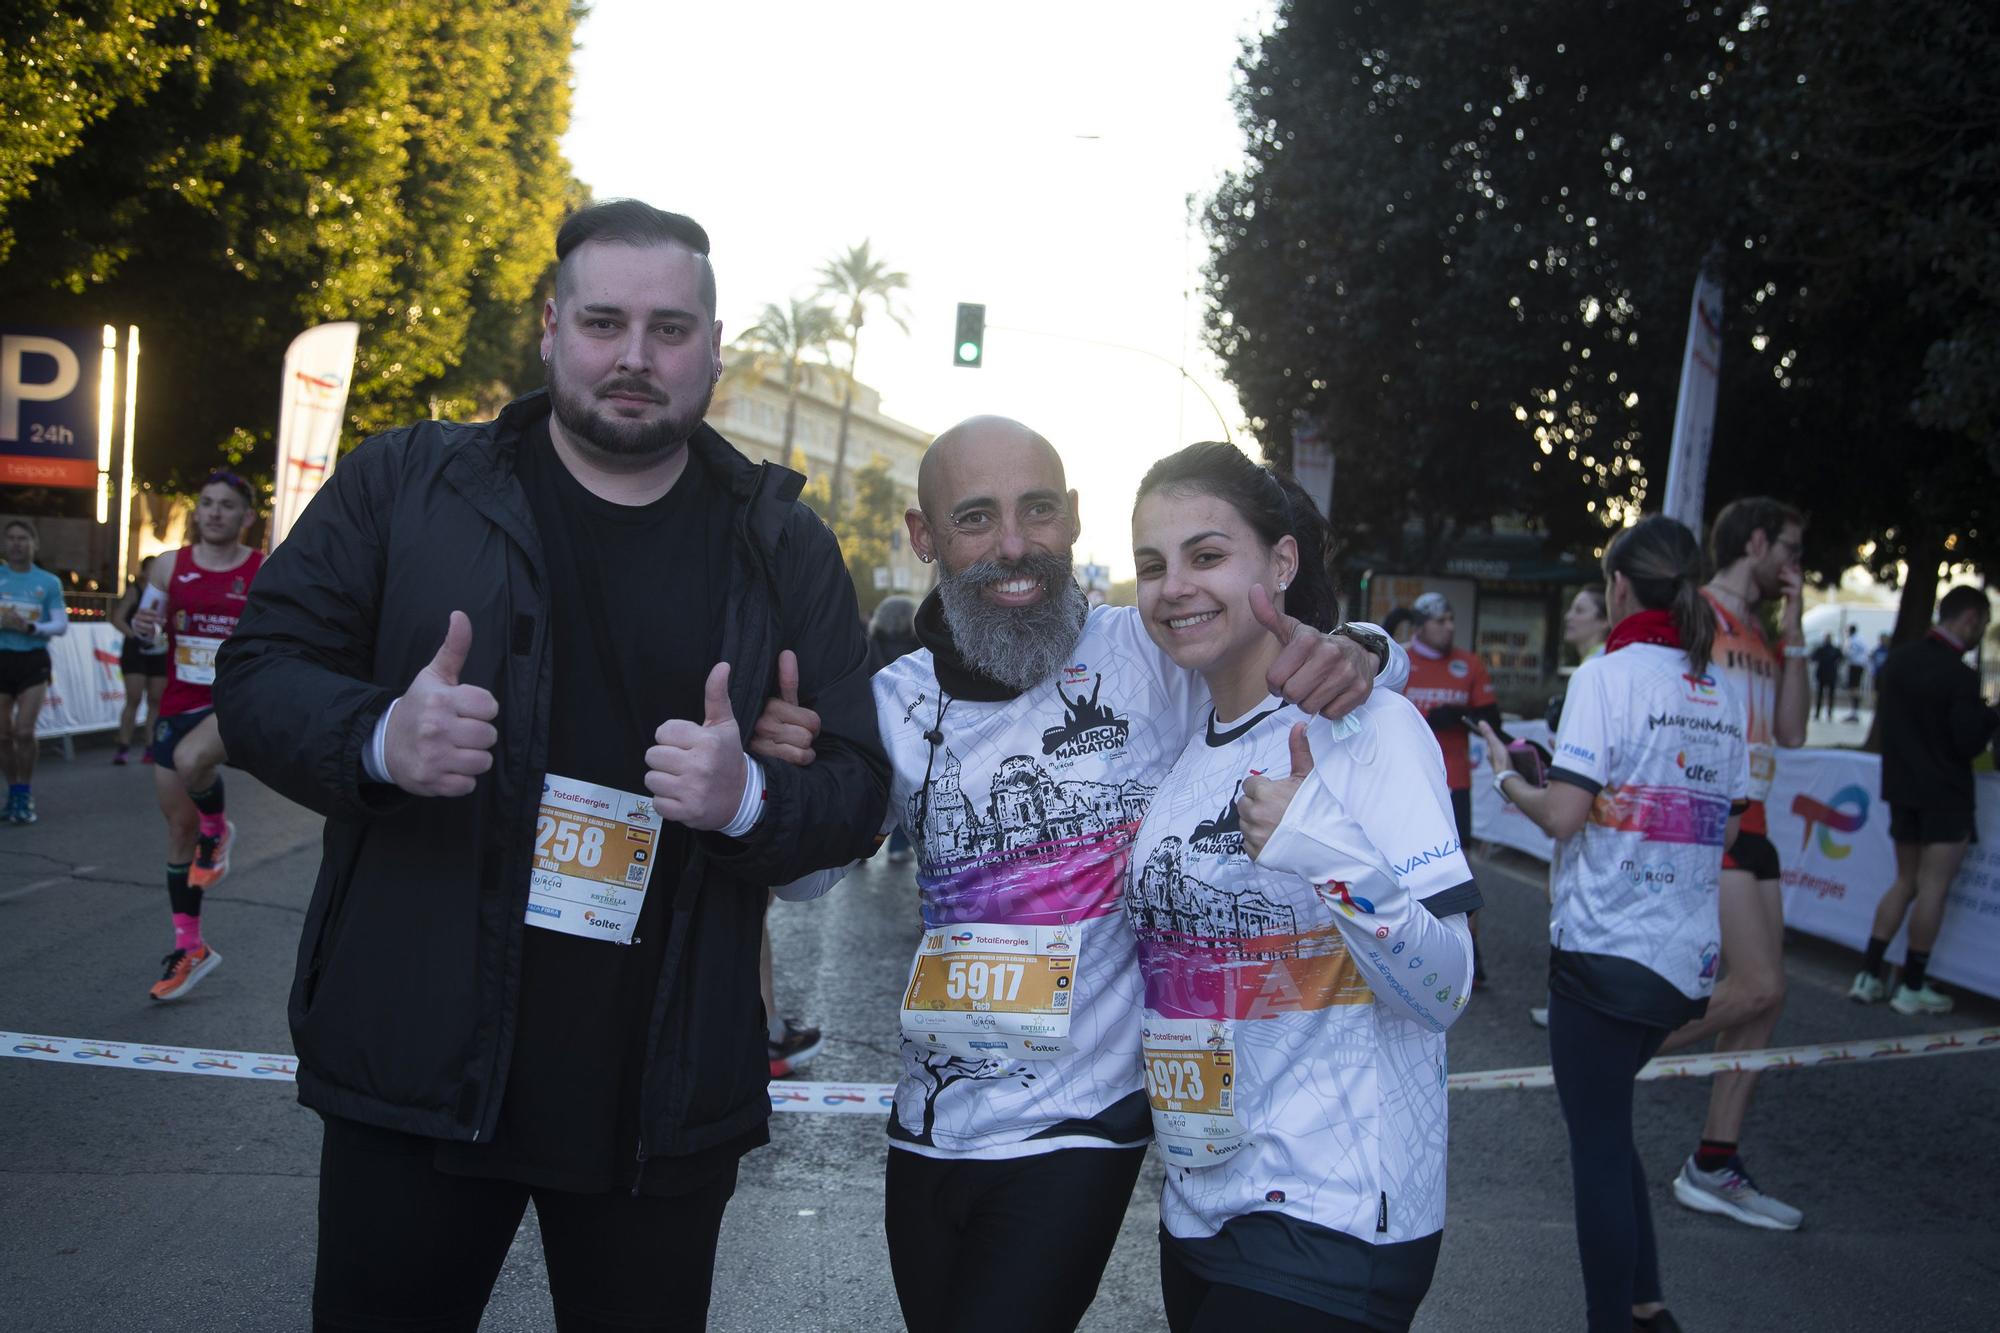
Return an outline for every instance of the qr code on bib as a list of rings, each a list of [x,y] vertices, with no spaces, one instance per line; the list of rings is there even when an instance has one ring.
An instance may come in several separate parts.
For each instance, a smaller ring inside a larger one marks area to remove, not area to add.
[[[646,880],[647,868],[639,863],[626,866],[625,877],[628,884],[643,885]]]

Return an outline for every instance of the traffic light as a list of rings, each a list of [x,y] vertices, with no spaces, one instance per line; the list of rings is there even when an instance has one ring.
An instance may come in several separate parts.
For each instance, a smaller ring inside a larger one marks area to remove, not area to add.
[[[954,341],[954,364],[961,367],[978,368],[982,365],[985,322],[985,308],[983,304],[959,303],[957,307],[956,334]]]

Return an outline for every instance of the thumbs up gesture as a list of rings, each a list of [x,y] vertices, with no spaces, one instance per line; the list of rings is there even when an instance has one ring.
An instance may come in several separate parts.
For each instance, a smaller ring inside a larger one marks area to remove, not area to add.
[[[1276,778],[1253,774],[1244,780],[1242,794],[1236,804],[1245,853],[1255,860],[1282,820],[1304,780],[1313,771],[1313,760],[1307,740],[1307,726],[1302,723],[1293,725],[1289,737],[1291,773],[1286,777]]]
[[[704,689],[704,719],[700,724],[680,719],[665,721],[655,732],[655,745],[646,751],[646,785],[662,818],[698,830],[716,830],[731,824],[742,802],[747,769],[741,737],[728,696],[730,666],[721,662],[712,669]]]
[[[399,788],[419,796],[462,796],[473,792],[476,777],[491,768],[498,733],[492,723],[498,713],[497,701],[488,690],[459,682],[474,637],[470,620],[464,612],[452,611],[445,638],[431,662],[418,673],[390,715],[383,749],[388,775]]]
[[[1277,608],[1261,584],[1251,586],[1250,604],[1254,617],[1284,645],[1266,672],[1269,691],[1300,707],[1304,712],[1337,720],[1367,700],[1380,664],[1369,650],[1346,637],[1322,635],[1309,625]]]
[[[749,752],[759,758],[786,762],[802,768],[815,760],[814,742],[820,730],[820,717],[815,711],[799,705],[799,673],[796,655],[789,649],[780,652],[777,670],[780,697],[767,700],[751,735]]]

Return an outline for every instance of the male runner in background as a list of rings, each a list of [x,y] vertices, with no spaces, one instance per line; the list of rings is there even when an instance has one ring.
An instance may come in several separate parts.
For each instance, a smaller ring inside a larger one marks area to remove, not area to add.
[[[168,680],[153,733],[156,796],[167,825],[167,887],[176,939],[149,994],[156,1001],[184,998],[222,959],[202,934],[202,898],[228,871],[234,831],[226,816],[212,699],[216,651],[235,630],[264,557],[241,540],[256,511],[250,486],[234,473],[218,469],[201,487],[193,517],[195,542],[154,561],[133,627],[149,638],[164,630],[168,645]]]
[[[1417,598],[1411,608],[1416,628],[1409,642],[1410,674],[1405,696],[1423,713],[1440,745],[1461,848],[1469,849],[1472,838],[1469,747],[1472,724],[1483,720],[1505,739],[1502,718],[1486,665],[1476,654],[1454,647],[1455,611],[1442,593],[1432,591]],[[1474,935],[1474,987],[1485,985],[1485,972],[1478,948],[1477,912],[1467,916]]]
[[[37,752],[35,728],[52,676],[47,640],[64,633],[68,625],[61,584],[54,574],[33,565],[38,537],[26,519],[9,520],[4,529],[5,564],[0,566],[0,761],[4,761],[9,788],[4,818],[15,823],[34,823],[36,816],[30,783]]]
[[[1671,1034],[1661,1049],[1668,1052],[1713,1034],[1717,1053],[1767,1046],[1783,1009],[1786,985],[1783,958],[1783,912],[1778,852],[1768,838],[1764,805],[1774,778],[1777,748],[1796,748],[1805,742],[1810,700],[1802,611],[1802,513],[1767,497],[1747,497],[1724,506],[1711,527],[1710,554],[1715,574],[1703,591],[1718,619],[1711,671],[1724,676],[1746,714],[1743,721],[1751,768],[1748,806],[1733,844],[1725,852],[1719,892],[1722,973],[1705,1016]],[[1758,1074],[1749,1070],[1715,1075],[1702,1139],[1673,1182],[1675,1198],[1684,1205],[1766,1229],[1793,1230],[1803,1220],[1801,1211],[1760,1192],[1745,1169],[1737,1147]],[[1766,605],[1780,596],[1779,647],[1769,642],[1762,623]],[[1689,681],[1690,698],[1698,702],[1703,684]]]

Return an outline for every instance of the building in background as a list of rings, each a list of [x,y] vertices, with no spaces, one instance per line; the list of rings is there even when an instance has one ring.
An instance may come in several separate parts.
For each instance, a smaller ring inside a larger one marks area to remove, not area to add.
[[[856,387],[848,437],[845,486],[853,512],[836,528],[857,583],[857,595],[864,615],[887,594],[900,593],[922,599],[934,584],[934,567],[919,562],[909,548],[902,514],[917,503],[917,470],[931,433],[882,414],[879,391],[861,382]],[[725,351],[725,372],[708,416],[709,422],[754,462],[783,462],[787,397],[781,368],[766,372],[748,355],[733,347]],[[802,367],[789,465],[807,475],[807,499],[819,509],[834,468],[840,416],[838,377],[825,367]],[[879,462],[894,492],[894,502],[867,508],[860,474]]]

